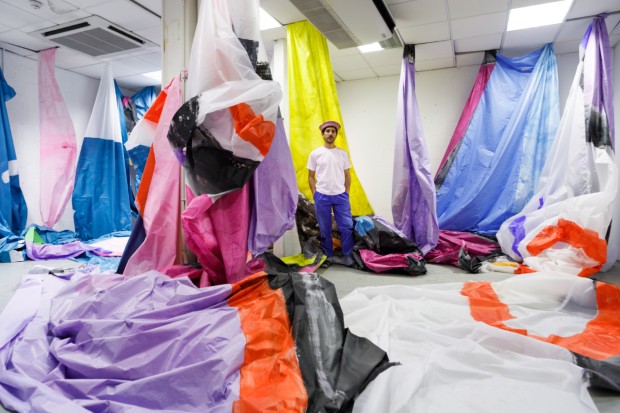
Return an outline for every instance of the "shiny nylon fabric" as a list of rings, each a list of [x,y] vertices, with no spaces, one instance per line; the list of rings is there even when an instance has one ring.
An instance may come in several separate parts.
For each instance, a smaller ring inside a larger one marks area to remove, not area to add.
[[[495,66],[495,56],[492,52],[486,51],[484,61],[480,67],[474,84],[457,125],[436,173],[435,182],[437,188],[441,186],[449,169],[457,154],[461,143],[461,140],[465,134],[486,87]]]
[[[343,125],[335,82],[325,37],[310,22],[304,21],[287,25],[287,45],[290,113],[290,143],[297,182],[299,189],[308,199],[312,199],[308,181],[307,161],[311,151],[325,144],[317,127],[327,120],[334,120]],[[350,170],[351,176],[350,199],[353,216],[373,214],[372,208],[352,165]],[[336,145],[349,153],[344,125],[339,131]]]
[[[188,94],[194,97],[184,104],[175,115],[168,134],[168,138],[178,159],[188,172],[188,186],[196,197],[191,200],[183,214],[182,221],[188,247],[196,254],[204,270],[200,282],[200,286],[238,281],[248,275],[246,266],[250,217],[249,179],[269,151],[276,131],[276,121],[281,92],[277,83],[261,79],[253,70],[259,43],[258,17],[259,9],[258,2],[211,0],[201,3],[188,70]]]
[[[520,211],[533,194],[559,122],[559,98],[556,60],[551,46],[547,45],[543,48],[524,56],[511,59],[500,54],[496,54],[497,61],[484,92],[462,139],[459,148],[442,185],[437,191],[437,211],[440,229],[476,232],[493,236],[505,220]]]
[[[290,150],[287,141],[282,119],[278,117],[276,125],[276,133],[269,152],[253,174],[251,190],[251,213],[248,240],[249,251],[254,255],[258,255],[264,252],[289,229],[293,228],[295,221],[295,213],[297,206],[298,192]]]
[[[75,180],[75,166],[77,154],[77,146],[75,130],[73,123],[55,78],[54,65],[56,49],[50,49],[39,52],[38,80],[39,84],[39,119],[40,141],[40,212],[42,223],[49,228],[53,228],[63,214],[72,194]]]
[[[27,217],[27,208],[23,194],[20,186],[19,179],[16,155],[7,111],[6,102],[13,98],[16,94],[14,89],[8,84],[0,67],[0,224],[11,230],[14,234],[18,234],[25,228]]]
[[[118,107],[112,71],[109,65],[105,68],[99,87],[92,114],[87,127],[77,166],[75,186],[72,198],[75,228],[81,240],[97,238],[115,231],[131,230],[131,223],[129,189],[126,176],[125,150],[123,146]]]
[[[537,270],[554,269],[585,276],[600,270],[607,259],[607,243],[605,238],[610,224],[618,185],[618,172],[613,153],[614,121],[609,111],[613,100],[612,96],[609,40],[604,18],[596,18],[588,29],[580,45],[580,62],[577,68],[557,136],[545,166],[535,195],[522,211],[504,223],[497,235],[503,252]]]
[[[180,76],[176,75],[166,88],[164,106],[156,126],[152,149],[156,160],[151,179],[152,183],[148,188],[148,196],[141,216],[146,234],[144,241],[133,254],[128,261],[123,273],[130,276],[139,274],[151,269],[162,271],[175,263],[177,252],[177,244],[179,225],[180,191],[180,166],[167,140],[167,133],[172,117],[182,103],[182,94],[180,86]],[[147,118],[140,122],[151,122]]]
[[[423,253],[430,251],[437,243],[439,235],[439,229],[437,220],[435,187],[431,174],[430,162],[423,132],[415,91],[415,65],[406,55],[402,64],[398,98],[396,141],[395,145],[392,194],[392,210],[395,226],[409,238],[414,241]]]
[[[608,378],[607,387],[620,385],[620,378],[612,372],[614,364],[617,373],[619,348],[619,319],[610,315],[617,310],[620,288],[556,272],[542,272],[535,274],[515,276],[501,282],[457,283],[416,286],[391,286],[359,288],[341,300],[346,325],[354,333],[367,338],[386,350],[391,361],[403,363],[378,376],[356,400],[353,412],[398,412],[405,406],[413,411],[472,412],[489,411],[490,406],[510,413],[559,411],[566,412],[598,412],[586,389],[588,385],[600,384]],[[592,364],[592,351],[604,359],[599,370],[591,369]],[[601,374],[599,382],[593,374]]]

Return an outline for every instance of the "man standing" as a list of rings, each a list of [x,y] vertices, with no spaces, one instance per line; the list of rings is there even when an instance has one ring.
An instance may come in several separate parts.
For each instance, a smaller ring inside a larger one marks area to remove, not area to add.
[[[319,126],[324,141],[324,145],[312,151],[309,157],[307,167],[309,171],[308,178],[310,188],[313,194],[316,214],[321,235],[321,247],[328,258],[333,256],[332,231],[332,208],[341,236],[342,253],[345,259],[345,265],[353,265],[353,260],[350,255],[354,245],[353,232],[353,223],[349,198],[349,192],[351,183],[349,158],[346,152],[334,145],[341,124],[331,120],[325,122]]]

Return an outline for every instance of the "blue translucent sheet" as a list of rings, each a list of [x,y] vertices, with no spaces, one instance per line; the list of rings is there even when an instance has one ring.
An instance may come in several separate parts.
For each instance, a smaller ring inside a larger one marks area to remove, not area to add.
[[[504,221],[520,211],[532,195],[558,126],[560,117],[556,60],[551,45],[521,57],[511,58],[497,54],[495,67],[443,183],[437,190],[437,208],[439,227],[446,230],[468,231],[494,235]]]

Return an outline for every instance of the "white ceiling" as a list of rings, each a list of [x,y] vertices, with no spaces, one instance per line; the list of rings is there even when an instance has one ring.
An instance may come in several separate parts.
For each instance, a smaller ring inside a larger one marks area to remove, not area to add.
[[[575,0],[564,23],[540,28],[506,32],[509,9],[548,2],[550,0],[384,0],[396,24],[396,29],[405,43],[416,44],[416,67],[417,71],[480,64],[484,50],[495,49],[512,56],[529,52],[549,42],[553,43],[556,53],[560,54],[578,51],[578,45],[592,17],[603,12],[613,13],[620,11],[620,0]],[[35,59],[38,51],[57,46],[53,42],[33,36],[31,32],[94,15],[99,16],[154,43],[133,52],[94,58],[61,46],[57,50],[56,66],[96,78],[100,77],[104,63],[111,62],[119,86],[136,90],[142,87],[158,83],[140,74],[161,69],[161,0],[40,0],[43,6],[37,11],[30,6],[30,0],[0,0],[0,48]],[[337,81],[396,75],[400,73],[402,49],[390,49],[361,55],[356,48],[339,50],[328,42]],[[303,14],[288,0],[261,0],[262,7],[283,24],[304,20]],[[606,21],[612,47],[620,40],[620,13],[609,15]],[[265,31],[265,38],[272,39],[286,36],[285,28]]]

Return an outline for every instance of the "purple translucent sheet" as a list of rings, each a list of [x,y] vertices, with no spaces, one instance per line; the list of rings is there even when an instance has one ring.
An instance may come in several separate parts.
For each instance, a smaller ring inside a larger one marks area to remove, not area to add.
[[[429,251],[437,244],[439,233],[436,210],[436,200],[435,187],[431,174],[428,153],[423,133],[419,110],[415,93],[415,65],[405,58],[402,65],[398,101],[398,114],[395,149],[392,197],[392,210],[395,226],[405,234],[407,238],[414,241],[424,254]]]
[[[39,244],[26,241],[26,249],[28,258],[34,260],[63,259],[74,258],[86,252],[90,252],[94,255],[107,257],[112,256],[117,256],[118,254],[111,251],[90,245],[79,241],[75,241],[64,244],[57,245],[51,244]]]
[[[236,308],[227,307],[226,300],[231,290],[231,285],[199,290],[187,279],[172,279],[155,271],[127,279],[121,275],[77,275],[70,282],[45,274],[32,274],[25,277],[20,288],[0,317],[0,395],[0,399],[7,408],[19,411],[71,412],[92,411],[120,412],[189,411],[230,412],[239,392],[239,370],[244,358],[245,342]],[[196,391],[196,383],[201,383],[201,391]]]
[[[266,251],[269,246],[283,235],[285,231],[293,227],[295,220],[295,212],[297,207],[298,191],[295,172],[292,162],[291,153],[287,143],[286,136],[282,119],[278,117],[277,121],[275,137],[268,153],[254,173],[252,180],[251,201],[251,213],[248,246],[250,252],[254,255],[258,255]]]

